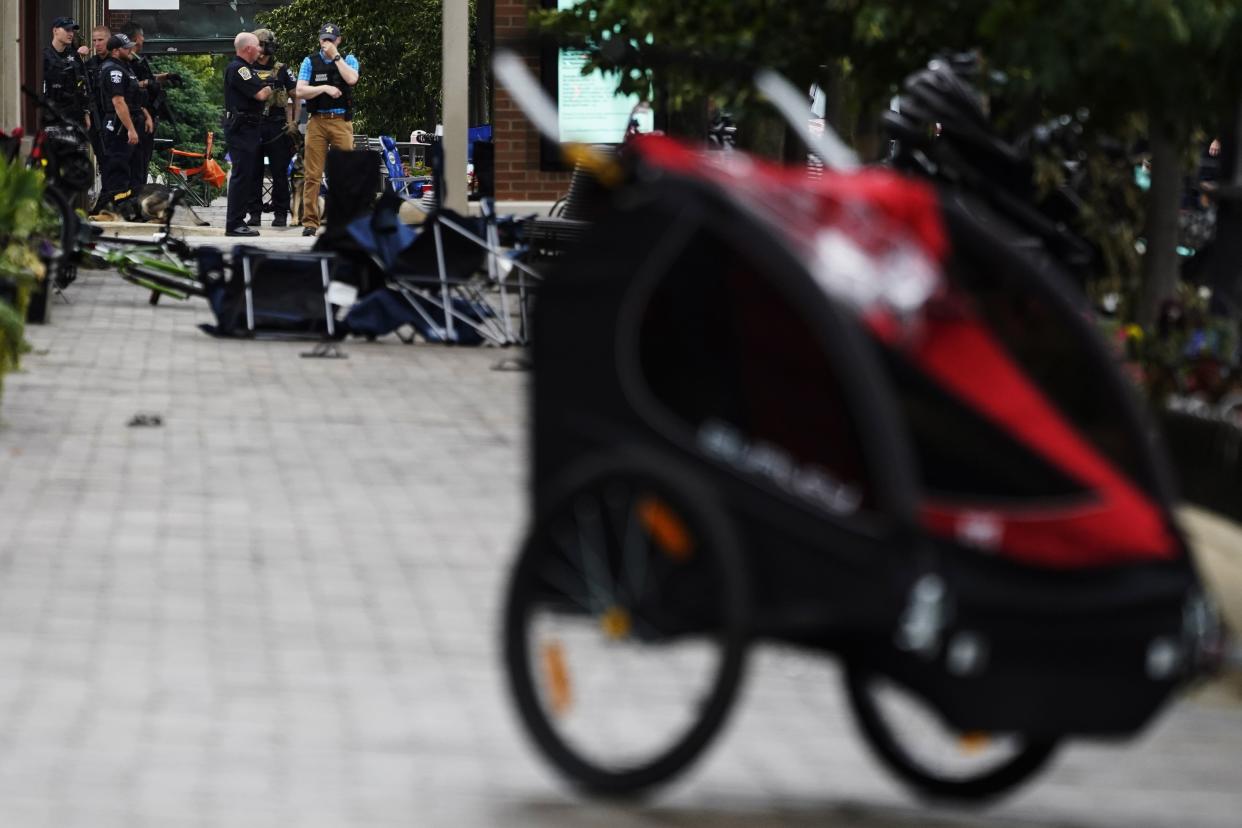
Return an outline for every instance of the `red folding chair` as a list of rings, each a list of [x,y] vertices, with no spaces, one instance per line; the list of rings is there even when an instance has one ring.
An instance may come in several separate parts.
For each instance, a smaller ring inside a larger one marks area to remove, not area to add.
[[[177,184],[197,206],[207,207],[210,203],[212,190],[223,186],[225,181],[225,173],[212,156],[214,133],[207,132],[204,153],[181,150],[174,147],[169,149],[169,160],[166,168]],[[200,159],[200,163],[194,166],[190,166],[179,159]]]

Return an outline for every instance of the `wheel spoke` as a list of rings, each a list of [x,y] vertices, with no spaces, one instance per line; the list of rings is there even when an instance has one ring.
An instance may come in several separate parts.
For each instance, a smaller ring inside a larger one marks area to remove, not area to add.
[[[636,606],[640,604],[645,591],[650,553],[649,539],[640,524],[633,499],[627,497],[621,506],[624,514],[624,536],[622,544],[623,553],[624,577],[623,582],[631,602]]]
[[[581,543],[573,537],[578,534],[562,526],[552,532],[552,541],[565,558],[577,571],[582,582],[587,587],[590,603],[590,612],[597,615],[607,608],[607,593],[603,587],[592,575],[588,570],[584,556],[581,550]]]
[[[588,614],[595,614],[595,609],[592,604],[589,589],[587,594],[583,595],[580,590],[575,589],[575,585],[587,586],[564,562],[548,559],[540,571],[540,576],[548,586],[555,588],[560,594],[578,606]]]
[[[583,569],[593,584],[598,585],[599,597],[602,607],[601,612],[607,611],[616,601],[616,591],[607,554],[607,546],[603,534],[603,522],[598,503],[593,499],[583,497],[576,502],[574,511],[578,526],[578,548],[583,564]]]

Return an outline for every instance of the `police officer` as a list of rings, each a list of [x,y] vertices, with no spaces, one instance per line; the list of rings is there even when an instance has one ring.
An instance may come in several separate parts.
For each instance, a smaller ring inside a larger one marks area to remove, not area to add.
[[[88,101],[83,57],[89,52],[85,46],[75,51],[72,45],[79,26],[71,17],[57,17],[52,24],[52,42],[43,52],[43,95],[60,113],[85,127],[88,117]]]
[[[141,89],[131,67],[130,56],[133,44],[125,34],[115,34],[107,42],[109,56],[100,66],[100,99],[98,105],[101,117],[101,141],[103,145],[102,183],[100,195],[91,214],[97,214],[109,208],[130,218],[137,217],[132,205],[138,204],[144,174],[141,180],[137,179],[136,149],[139,143],[138,120],[144,118]]]
[[[156,124],[156,104],[161,94],[161,85],[168,80],[170,73],[155,73],[145,55],[141,54],[145,38],[144,31],[141,25],[131,22],[122,27],[122,31],[134,44],[131,57],[132,67],[143,93],[143,106],[151,116],[151,130],[140,132],[139,155],[141,168],[147,171],[153,153]]]
[[[253,199],[256,182],[256,170],[259,164],[261,139],[260,123],[266,103],[273,93],[272,87],[264,83],[255,72],[253,64],[261,51],[258,39],[252,32],[241,32],[234,39],[236,57],[226,67],[224,75],[224,101],[225,105],[224,128],[232,165],[229,182],[225,230],[227,236],[258,236],[259,232],[246,224],[245,211]]]
[[[102,118],[99,110],[100,90],[99,72],[103,62],[109,57],[107,42],[112,35],[107,26],[100,25],[93,28],[91,34],[91,49],[93,53],[85,61],[86,82],[88,97],[88,107],[90,112],[89,131],[91,143],[95,156],[97,165],[102,165],[103,151],[100,129]]]
[[[303,156],[305,173],[303,211],[303,235],[315,235],[319,223],[318,198],[328,147],[347,150],[353,150],[352,116],[353,112],[352,91],[359,78],[359,63],[354,55],[342,55],[338,48],[342,35],[339,26],[326,22],[319,31],[319,50],[303,60],[298,75],[297,96],[305,101],[305,106],[310,115],[305,136]]]
[[[273,227],[286,227],[290,205],[289,165],[292,157],[292,135],[297,129],[294,119],[294,101],[291,95],[297,84],[296,77],[287,65],[274,60],[277,44],[274,33],[267,29],[259,29],[254,32],[260,43],[261,52],[252,69],[261,81],[273,88],[273,93],[266,103],[260,126],[261,145],[256,172],[254,196],[249,206],[249,226],[260,226],[262,210],[262,182],[264,175],[262,159],[265,155],[271,170],[272,187]]]

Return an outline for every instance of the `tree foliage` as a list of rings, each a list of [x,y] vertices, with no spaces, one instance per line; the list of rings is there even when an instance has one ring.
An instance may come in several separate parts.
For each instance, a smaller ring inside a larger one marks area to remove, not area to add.
[[[859,93],[873,107],[885,103],[905,76],[939,52],[980,49],[992,68],[1006,73],[1022,91],[1039,95],[1053,111],[1068,111],[1090,103],[1111,128],[1137,113],[1158,112],[1169,128],[1186,136],[1237,83],[1227,83],[1239,67],[1239,0],[988,0],[943,0],[935,4],[916,4],[901,0],[689,0],[674,4],[655,4],[642,0],[583,0],[571,9],[539,13],[540,28],[562,43],[587,49],[591,67],[615,71],[621,92],[646,94],[651,70],[662,71],[678,95],[740,95],[758,67],[773,67],[797,83],[826,82],[844,65]]]
[[[620,91],[645,94],[653,71],[668,94],[667,106],[673,110],[716,95],[745,104],[752,73],[760,67],[773,67],[801,86],[817,81],[829,89],[845,90],[829,115],[846,138],[854,137],[853,117],[880,112],[905,76],[939,52],[978,49],[992,69],[1006,76],[1012,129],[1027,129],[1048,115],[1089,108],[1092,130],[1127,143],[1144,134],[1153,153],[1153,186],[1146,203],[1145,295],[1138,314],[1150,319],[1160,298],[1170,294],[1177,267],[1174,253],[1179,187],[1194,140],[1205,130],[1213,134],[1242,94],[1242,0],[942,0],[934,4],[892,0],[686,0],[672,5],[644,0],[583,0],[570,10],[538,14],[540,29],[560,42],[587,50],[588,68],[614,71]]]
[[[1064,110],[1086,104],[1092,107],[1094,119],[1116,129],[1136,114],[1146,117],[1181,141],[1189,138],[1194,129],[1217,117],[1222,97],[1233,94],[1237,84],[1228,80],[1238,70],[1236,44],[1241,6],[1236,0],[1094,0],[1090,3],[1009,0],[988,5],[978,18],[977,37],[994,61],[1045,96],[1050,106]]]
[[[223,110],[223,56],[203,55],[189,55],[171,56],[160,55],[150,57],[153,72],[174,72],[181,75],[183,83],[182,87],[166,89],[169,106],[175,117],[175,123],[162,118],[157,128],[157,137],[173,139],[178,149],[201,150],[208,131],[220,133],[220,121]]]
[[[585,49],[591,57],[589,68],[615,72],[620,90],[646,96],[652,71],[659,74],[660,87],[669,93],[669,105],[677,107],[709,96],[744,103],[748,98],[754,72],[761,67],[773,67],[800,85],[831,82],[835,73],[847,71],[860,94],[875,100],[888,93],[901,78],[938,50],[972,44],[970,12],[987,6],[983,0],[943,0],[933,8],[896,0],[688,0],[676,4],[650,3],[639,0],[584,0],[568,10],[540,12],[536,18],[542,31],[561,43]]]
[[[341,4],[327,0],[298,0],[259,17],[260,23],[274,31],[280,46],[278,58],[294,67],[295,73],[303,58],[318,48],[317,36],[320,26],[328,21],[339,25],[343,33],[341,51],[358,57],[361,69],[359,82],[355,88],[355,128],[359,133],[407,136],[414,129],[432,130],[440,118],[442,0],[392,0],[382,3]],[[472,27],[474,1],[470,0]]]

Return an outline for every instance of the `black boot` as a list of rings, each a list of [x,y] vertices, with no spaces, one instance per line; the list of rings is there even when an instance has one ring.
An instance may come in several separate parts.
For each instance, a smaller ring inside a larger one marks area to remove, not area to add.
[[[251,227],[257,227],[261,226],[261,213],[251,213],[247,219],[246,224]]]
[[[272,227],[287,227],[287,218],[286,213],[280,212],[275,213],[275,214],[271,224]]]

